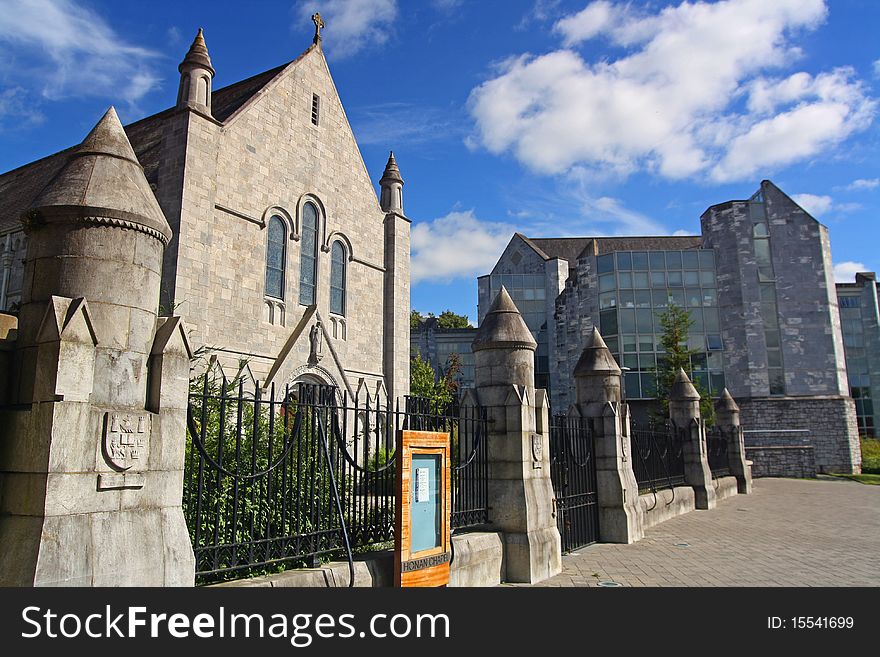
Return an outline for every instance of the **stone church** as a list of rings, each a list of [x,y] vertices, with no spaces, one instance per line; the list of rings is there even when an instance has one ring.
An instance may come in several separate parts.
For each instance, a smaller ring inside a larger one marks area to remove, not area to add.
[[[211,88],[215,72],[201,29],[179,67],[180,83],[175,106],[126,126],[124,132],[174,236],[165,249],[161,280],[160,313],[184,316],[193,346],[203,346],[231,376],[243,372],[268,386],[302,381],[329,384],[352,395],[359,390],[395,397],[409,393],[409,319],[410,221],[403,212],[403,180],[392,153],[376,194],[322,51],[321,18],[317,16],[314,43],[292,61],[221,89]],[[27,249],[26,216],[43,189],[54,183],[78,147],[43,158],[0,176],[0,311],[13,312],[26,303],[19,295],[28,274],[23,265]]]

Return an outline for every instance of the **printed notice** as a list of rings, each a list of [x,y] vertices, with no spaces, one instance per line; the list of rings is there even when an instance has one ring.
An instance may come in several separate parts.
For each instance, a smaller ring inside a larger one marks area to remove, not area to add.
[[[415,487],[415,503],[422,503],[429,501],[429,468],[416,468]]]

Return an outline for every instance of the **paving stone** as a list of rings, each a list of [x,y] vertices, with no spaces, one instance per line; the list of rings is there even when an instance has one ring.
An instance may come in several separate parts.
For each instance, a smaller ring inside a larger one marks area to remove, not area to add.
[[[612,580],[631,586],[880,586],[880,569],[876,565],[876,556],[880,551],[880,487],[868,486],[845,480],[801,480],[764,478],[756,481],[752,496],[728,498],[711,511],[697,511],[671,519],[646,531],[645,540],[629,545],[596,544],[563,557],[563,572],[537,586],[598,587],[600,581]],[[691,548],[675,548],[677,542],[688,542]]]

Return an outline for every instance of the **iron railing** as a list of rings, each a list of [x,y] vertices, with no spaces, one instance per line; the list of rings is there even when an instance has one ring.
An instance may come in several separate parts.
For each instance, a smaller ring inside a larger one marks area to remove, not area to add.
[[[407,427],[416,430],[450,432],[452,463],[451,481],[452,491],[452,508],[451,525],[453,529],[461,529],[489,523],[488,510],[488,425],[486,410],[472,402],[470,397],[447,404],[439,403],[434,400],[410,396],[406,401]]]
[[[217,367],[202,375],[190,389],[183,505],[195,552],[197,580],[201,583],[281,570],[302,565],[317,566],[321,559],[339,555],[345,546],[345,529],[352,549],[367,549],[393,540],[397,431],[414,429],[450,431],[454,456],[453,495],[453,527],[464,527],[488,522],[488,460],[485,410],[473,405],[439,406],[418,398],[407,398],[403,407],[377,395],[360,394],[353,397],[332,387],[300,384],[262,389],[258,383],[227,379]]]
[[[550,437],[550,471],[556,502],[557,524],[561,535],[563,552],[568,552],[593,543],[599,539],[596,462],[593,430],[589,418],[572,417],[561,415],[552,418]]]
[[[728,449],[728,433],[717,426],[707,430],[707,451],[708,463],[713,477],[721,477],[730,475],[730,465]]]
[[[670,423],[663,425],[631,426],[631,446],[633,469],[640,491],[655,491],[683,485],[685,481],[683,447],[684,436],[681,430]]]

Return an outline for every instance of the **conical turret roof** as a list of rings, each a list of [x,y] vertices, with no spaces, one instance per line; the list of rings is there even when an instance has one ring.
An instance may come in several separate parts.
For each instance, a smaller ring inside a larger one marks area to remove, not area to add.
[[[114,108],[111,106],[102,118],[79,146],[73,150],[64,166],[42,191],[33,203],[33,208],[40,211],[47,221],[57,216],[94,217],[99,224],[104,219],[116,220],[125,225],[136,224],[167,243],[172,235],[171,230],[139,163]]]
[[[726,387],[725,387],[715,405],[715,409],[719,411],[738,412],[740,409]]]
[[[502,287],[478,329],[472,345],[472,351],[478,351],[484,349],[522,348],[536,350],[537,344],[521,315],[506,289]]]
[[[681,367],[678,372],[669,394],[669,399],[679,401],[700,400],[700,396],[685,372]]]
[[[594,327],[591,335],[573,371],[574,378],[600,373],[609,374],[620,374],[621,370],[599,332],[598,328]]]
[[[203,35],[203,31],[200,27],[198,32],[185,57],[179,66],[179,70],[181,74],[187,65],[195,65],[206,68],[211,71],[212,76],[215,72],[213,68],[208,51]]]
[[[380,184],[384,184],[386,182],[399,182],[404,185],[404,182],[402,178],[392,150],[390,154],[385,170],[381,179],[380,180]]]

